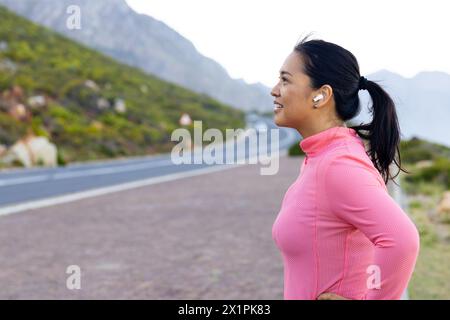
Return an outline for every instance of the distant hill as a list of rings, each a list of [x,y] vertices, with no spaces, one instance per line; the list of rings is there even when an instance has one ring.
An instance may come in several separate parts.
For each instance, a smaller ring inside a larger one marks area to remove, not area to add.
[[[255,109],[271,112],[273,106],[269,88],[260,84],[248,85],[244,81],[231,79],[223,68],[212,60],[201,55],[190,42],[162,22],[146,15],[137,14],[122,0],[22,0],[0,0],[4,4],[18,13],[53,29],[124,62],[138,67],[148,72],[196,91],[206,93],[220,100],[242,109]],[[450,146],[450,130],[447,123],[450,118],[450,75],[440,72],[422,72],[411,78],[406,78],[386,70],[382,70],[366,76],[371,80],[378,80],[393,96],[397,104],[403,138],[407,139],[416,136]],[[82,30],[70,30],[66,28],[66,7],[73,4],[79,5],[82,11]],[[367,106],[354,121],[370,120]],[[363,105],[367,105],[367,93],[362,91]]]
[[[139,14],[132,10],[124,0],[28,0],[24,1],[10,0],[0,0],[1,3],[17,13],[98,50],[122,62],[138,67],[163,79],[173,82],[197,92],[207,94],[216,99],[240,109],[265,111],[271,110],[273,105],[269,88],[259,83],[253,84],[248,84],[241,79],[232,79],[221,65],[211,59],[200,54],[189,40],[183,37],[164,23],[146,15]],[[71,30],[66,27],[67,9],[71,5],[78,5],[81,10],[82,30]],[[243,48],[231,48],[231,50],[243,50]]]
[[[28,127],[36,134],[47,136],[56,144],[67,161],[153,153],[170,150],[174,143],[170,141],[171,132],[179,126],[178,121],[184,112],[188,112],[193,120],[203,120],[203,128],[239,128],[245,125],[243,112],[221,103],[205,95],[201,95],[143,72],[136,68],[121,64],[112,59],[45,28],[32,23],[0,6],[0,145],[9,146],[25,135]]]

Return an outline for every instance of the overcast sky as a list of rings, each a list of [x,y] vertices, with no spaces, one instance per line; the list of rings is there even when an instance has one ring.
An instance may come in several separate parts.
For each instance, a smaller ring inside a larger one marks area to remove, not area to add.
[[[213,59],[222,65],[233,78],[242,78],[248,82],[260,82],[271,87],[277,80],[279,69],[285,59],[301,36],[313,32],[315,37],[338,44],[351,51],[358,59],[362,75],[366,75],[381,69],[386,69],[406,77],[411,77],[421,71],[442,71],[450,74],[450,48],[448,33],[450,29],[450,17],[449,2],[445,0],[410,1],[398,0],[359,1],[355,0],[327,0],[315,1],[285,0],[127,0],[128,4],[138,12],[147,14],[162,21],[192,42],[199,52]]]

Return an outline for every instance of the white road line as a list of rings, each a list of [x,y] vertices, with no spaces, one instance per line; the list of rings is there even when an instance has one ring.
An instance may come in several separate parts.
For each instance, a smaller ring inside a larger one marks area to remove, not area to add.
[[[55,180],[63,179],[67,179],[76,177],[89,176],[101,175],[118,173],[125,172],[136,171],[144,169],[152,168],[157,167],[161,167],[174,164],[171,160],[160,160],[162,161],[157,161],[149,163],[137,164],[126,165],[115,167],[111,167],[95,169],[89,169],[81,171],[70,172],[56,173],[50,177]]]
[[[39,182],[49,180],[56,180],[90,176],[113,174],[118,173],[136,171],[144,169],[167,166],[168,165],[173,164],[172,160],[164,160],[154,161],[150,163],[117,165],[107,167],[90,169],[84,169],[75,171],[71,171],[59,173],[41,174],[30,176],[15,178],[0,179],[0,187]],[[228,141],[224,144],[224,147],[238,142],[251,134],[251,130],[247,129],[235,139]],[[191,156],[195,156],[196,153],[202,151],[196,146]]]
[[[57,196],[3,207],[0,207],[0,216],[6,215],[23,211],[55,205],[74,201],[86,198],[112,193],[168,181],[229,169],[248,164],[256,164],[261,155],[255,155],[251,152],[249,158],[244,159],[244,162],[239,162],[235,164],[217,165],[210,167],[185,172],[166,175],[160,177],[156,177],[105,187],[73,193],[73,194]],[[122,171],[140,170],[144,167],[154,166],[154,167],[167,165],[170,160],[163,160],[156,163],[144,164],[137,168],[138,165],[129,165],[124,168],[111,168],[89,169],[85,175],[106,174]],[[44,179],[49,178],[45,175],[11,179],[9,180],[15,180],[16,184],[22,181],[31,181],[31,179]],[[278,150],[273,152],[268,158],[272,158],[287,154],[286,150],[282,151]],[[74,177],[74,173],[59,174],[59,179]],[[4,184],[10,181],[0,181],[0,185]],[[289,136],[283,140],[289,140]],[[67,174],[72,174],[71,176]]]
[[[90,169],[81,170],[58,173],[43,174],[24,177],[4,179],[0,180],[0,187],[10,186],[15,185],[33,183],[51,180],[55,180],[68,179],[80,177],[103,175],[135,171],[151,168],[167,166],[173,164],[171,160],[160,160],[149,163],[121,165],[111,167]],[[256,133],[252,130],[248,129],[236,138],[236,141],[227,141],[224,146],[225,147],[231,144],[237,143],[247,137],[250,137]],[[193,153],[202,152],[197,147]],[[283,140],[289,140],[289,135],[288,137]],[[283,146],[283,141],[279,144]],[[255,153],[253,152],[249,154]]]
[[[47,180],[49,178],[45,175],[35,175],[37,176],[32,176],[16,178],[0,180],[0,187],[12,185],[21,184],[38,182]]]
[[[24,211],[27,210],[40,208],[74,201],[78,200],[107,194],[155,184],[205,174],[230,169],[240,165],[223,165],[221,166],[217,166],[193,170],[186,172],[178,173],[131,182],[85,191],[75,193],[68,195],[59,196],[33,201],[23,203],[0,208],[0,216],[3,216]]]
[[[58,173],[54,173],[42,175],[36,175],[27,177],[13,178],[0,180],[0,187],[7,186],[22,184],[39,182],[49,180],[55,180],[68,179],[77,177],[90,176],[111,174],[125,172],[135,171],[149,168],[167,166],[173,163],[169,160],[162,160],[149,163],[139,164],[134,164],[112,167],[93,169],[88,169],[80,171],[73,171]]]
[[[57,196],[8,206],[0,207],[0,217],[33,209],[36,209],[75,201],[87,198],[89,198],[127,190],[155,184],[190,177],[236,168],[250,163],[259,157],[257,156],[247,159],[246,163],[240,164],[217,165],[210,167],[178,173],[171,174],[159,177],[155,177],[106,187],[73,193],[73,194]],[[267,158],[279,157],[281,155],[286,155],[286,150],[279,153],[277,152]]]

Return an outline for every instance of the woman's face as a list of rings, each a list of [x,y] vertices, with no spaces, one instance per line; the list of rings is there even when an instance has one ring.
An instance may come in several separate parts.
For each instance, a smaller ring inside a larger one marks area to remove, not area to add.
[[[293,51],[286,59],[280,70],[280,75],[278,83],[272,89],[271,94],[274,98],[274,121],[278,126],[285,127],[298,128],[303,126],[308,123],[312,115],[313,107],[313,90],[310,86],[310,80],[308,76],[302,72],[303,63],[299,54]]]

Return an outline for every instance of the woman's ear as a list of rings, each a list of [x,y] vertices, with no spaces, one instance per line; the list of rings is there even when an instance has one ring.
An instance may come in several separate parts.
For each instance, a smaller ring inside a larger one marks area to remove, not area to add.
[[[333,94],[333,90],[331,86],[329,85],[323,85],[320,89],[321,92],[324,97],[321,102],[322,104],[326,104],[331,98]]]
[[[319,90],[316,90],[313,96],[313,105],[316,109],[317,108],[324,105],[329,101],[333,94],[333,91],[331,86],[327,85],[323,85]]]

